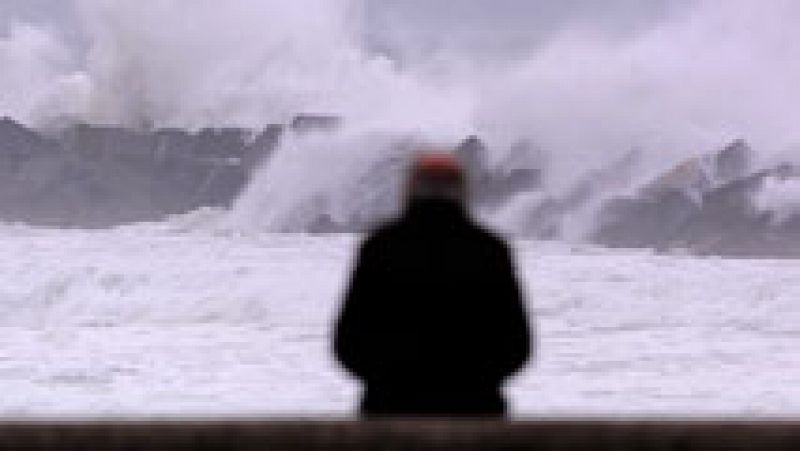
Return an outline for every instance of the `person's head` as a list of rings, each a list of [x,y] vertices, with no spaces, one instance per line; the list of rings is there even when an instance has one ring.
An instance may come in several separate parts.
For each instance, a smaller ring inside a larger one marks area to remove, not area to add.
[[[456,156],[448,152],[436,151],[421,153],[417,155],[412,165],[408,188],[410,201],[423,200],[447,200],[462,204],[466,202],[466,182],[463,168]]]

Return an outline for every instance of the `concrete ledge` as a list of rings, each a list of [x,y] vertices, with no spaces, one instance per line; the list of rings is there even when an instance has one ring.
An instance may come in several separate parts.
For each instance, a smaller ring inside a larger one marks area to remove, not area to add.
[[[800,449],[800,421],[678,421],[656,420],[627,421],[619,420],[549,420],[514,422],[467,420],[457,421],[435,420],[352,421],[274,421],[231,420],[227,421],[98,422],[0,423],[0,449],[267,449],[271,450],[386,449],[521,449],[566,450],[749,450]]]

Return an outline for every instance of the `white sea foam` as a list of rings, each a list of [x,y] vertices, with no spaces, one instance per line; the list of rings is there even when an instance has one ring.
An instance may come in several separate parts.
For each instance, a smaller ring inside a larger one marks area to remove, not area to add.
[[[793,179],[780,179],[773,177],[769,177],[764,180],[762,188],[755,197],[754,202],[755,206],[761,210],[773,213],[772,219],[775,224],[781,224],[796,215],[800,212],[800,181]]]
[[[0,416],[80,415],[85,416],[265,414],[278,415],[349,414],[357,404],[358,388],[338,370],[330,354],[330,333],[355,247],[354,236],[275,235],[258,232],[221,234],[215,231],[178,231],[159,224],[131,226],[111,231],[52,231],[8,226],[0,228],[0,273],[4,274],[0,295],[0,381],[7,393],[0,400]],[[800,276],[796,262],[681,258],[530,242],[515,242],[519,276],[525,285],[538,343],[536,360],[510,384],[509,394],[517,414],[654,414],[795,415],[800,412],[796,346]]]

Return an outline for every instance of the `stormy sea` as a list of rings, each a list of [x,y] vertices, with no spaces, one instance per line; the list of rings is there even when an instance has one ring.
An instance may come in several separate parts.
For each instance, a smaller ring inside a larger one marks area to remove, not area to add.
[[[481,48],[430,44],[401,12],[353,0],[147,2],[76,0],[59,24],[22,15],[0,25],[0,383],[0,417],[126,417],[231,415],[348,416],[354,413],[360,387],[336,365],[331,354],[331,330],[362,234],[401,212],[409,163],[420,149],[452,149],[467,170],[473,215],[510,242],[537,340],[534,360],[507,385],[513,415],[672,415],[783,416],[800,414],[800,353],[794,343],[800,332],[800,181],[800,137],[796,125],[800,47],[785,44],[799,39],[800,5],[791,0],[676,1],[654,13],[603,26],[578,18],[513,41],[526,44]]]

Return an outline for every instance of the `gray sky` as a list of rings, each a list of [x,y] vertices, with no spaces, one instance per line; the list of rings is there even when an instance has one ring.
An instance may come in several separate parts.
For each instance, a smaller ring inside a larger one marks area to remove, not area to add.
[[[76,42],[80,40],[81,33],[78,26],[78,22],[75,16],[72,0],[0,0],[0,37],[8,32],[9,25],[14,22],[30,23],[38,25],[45,25],[57,30],[69,41]]]
[[[460,28],[485,27],[491,28],[504,27],[520,28],[548,26],[568,20],[577,19],[593,20],[605,24],[620,24],[649,18],[662,13],[668,5],[681,2],[677,0],[438,0],[370,0],[370,4],[376,14],[394,14],[420,27],[441,26]]]
[[[458,50],[478,51],[483,53],[525,50],[564,25],[578,23],[611,35],[631,33],[660,19],[690,2],[692,0],[439,0],[370,0],[369,18],[374,37],[388,47],[410,45],[433,49],[443,47]]]
[[[72,2],[69,0],[0,0],[0,23],[5,26],[11,21],[16,20],[27,22],[46,23],[72,24]]]
[[[563,25],[578,22],[584,25],[596,26],[599,31],[611,33],[630,33],[662,17],[671,10],[692,0],[365,0],[368,7],[369,35],[377,47],[398,52],[422,52],[443,48],[485,53],[498,52],[512,52],[529,47]],[[80,33],[74,14],[72,0],[0,0],[0,33],[5,33],[9,23],[15,20],[55,26],[70,39],[79,39]]]

